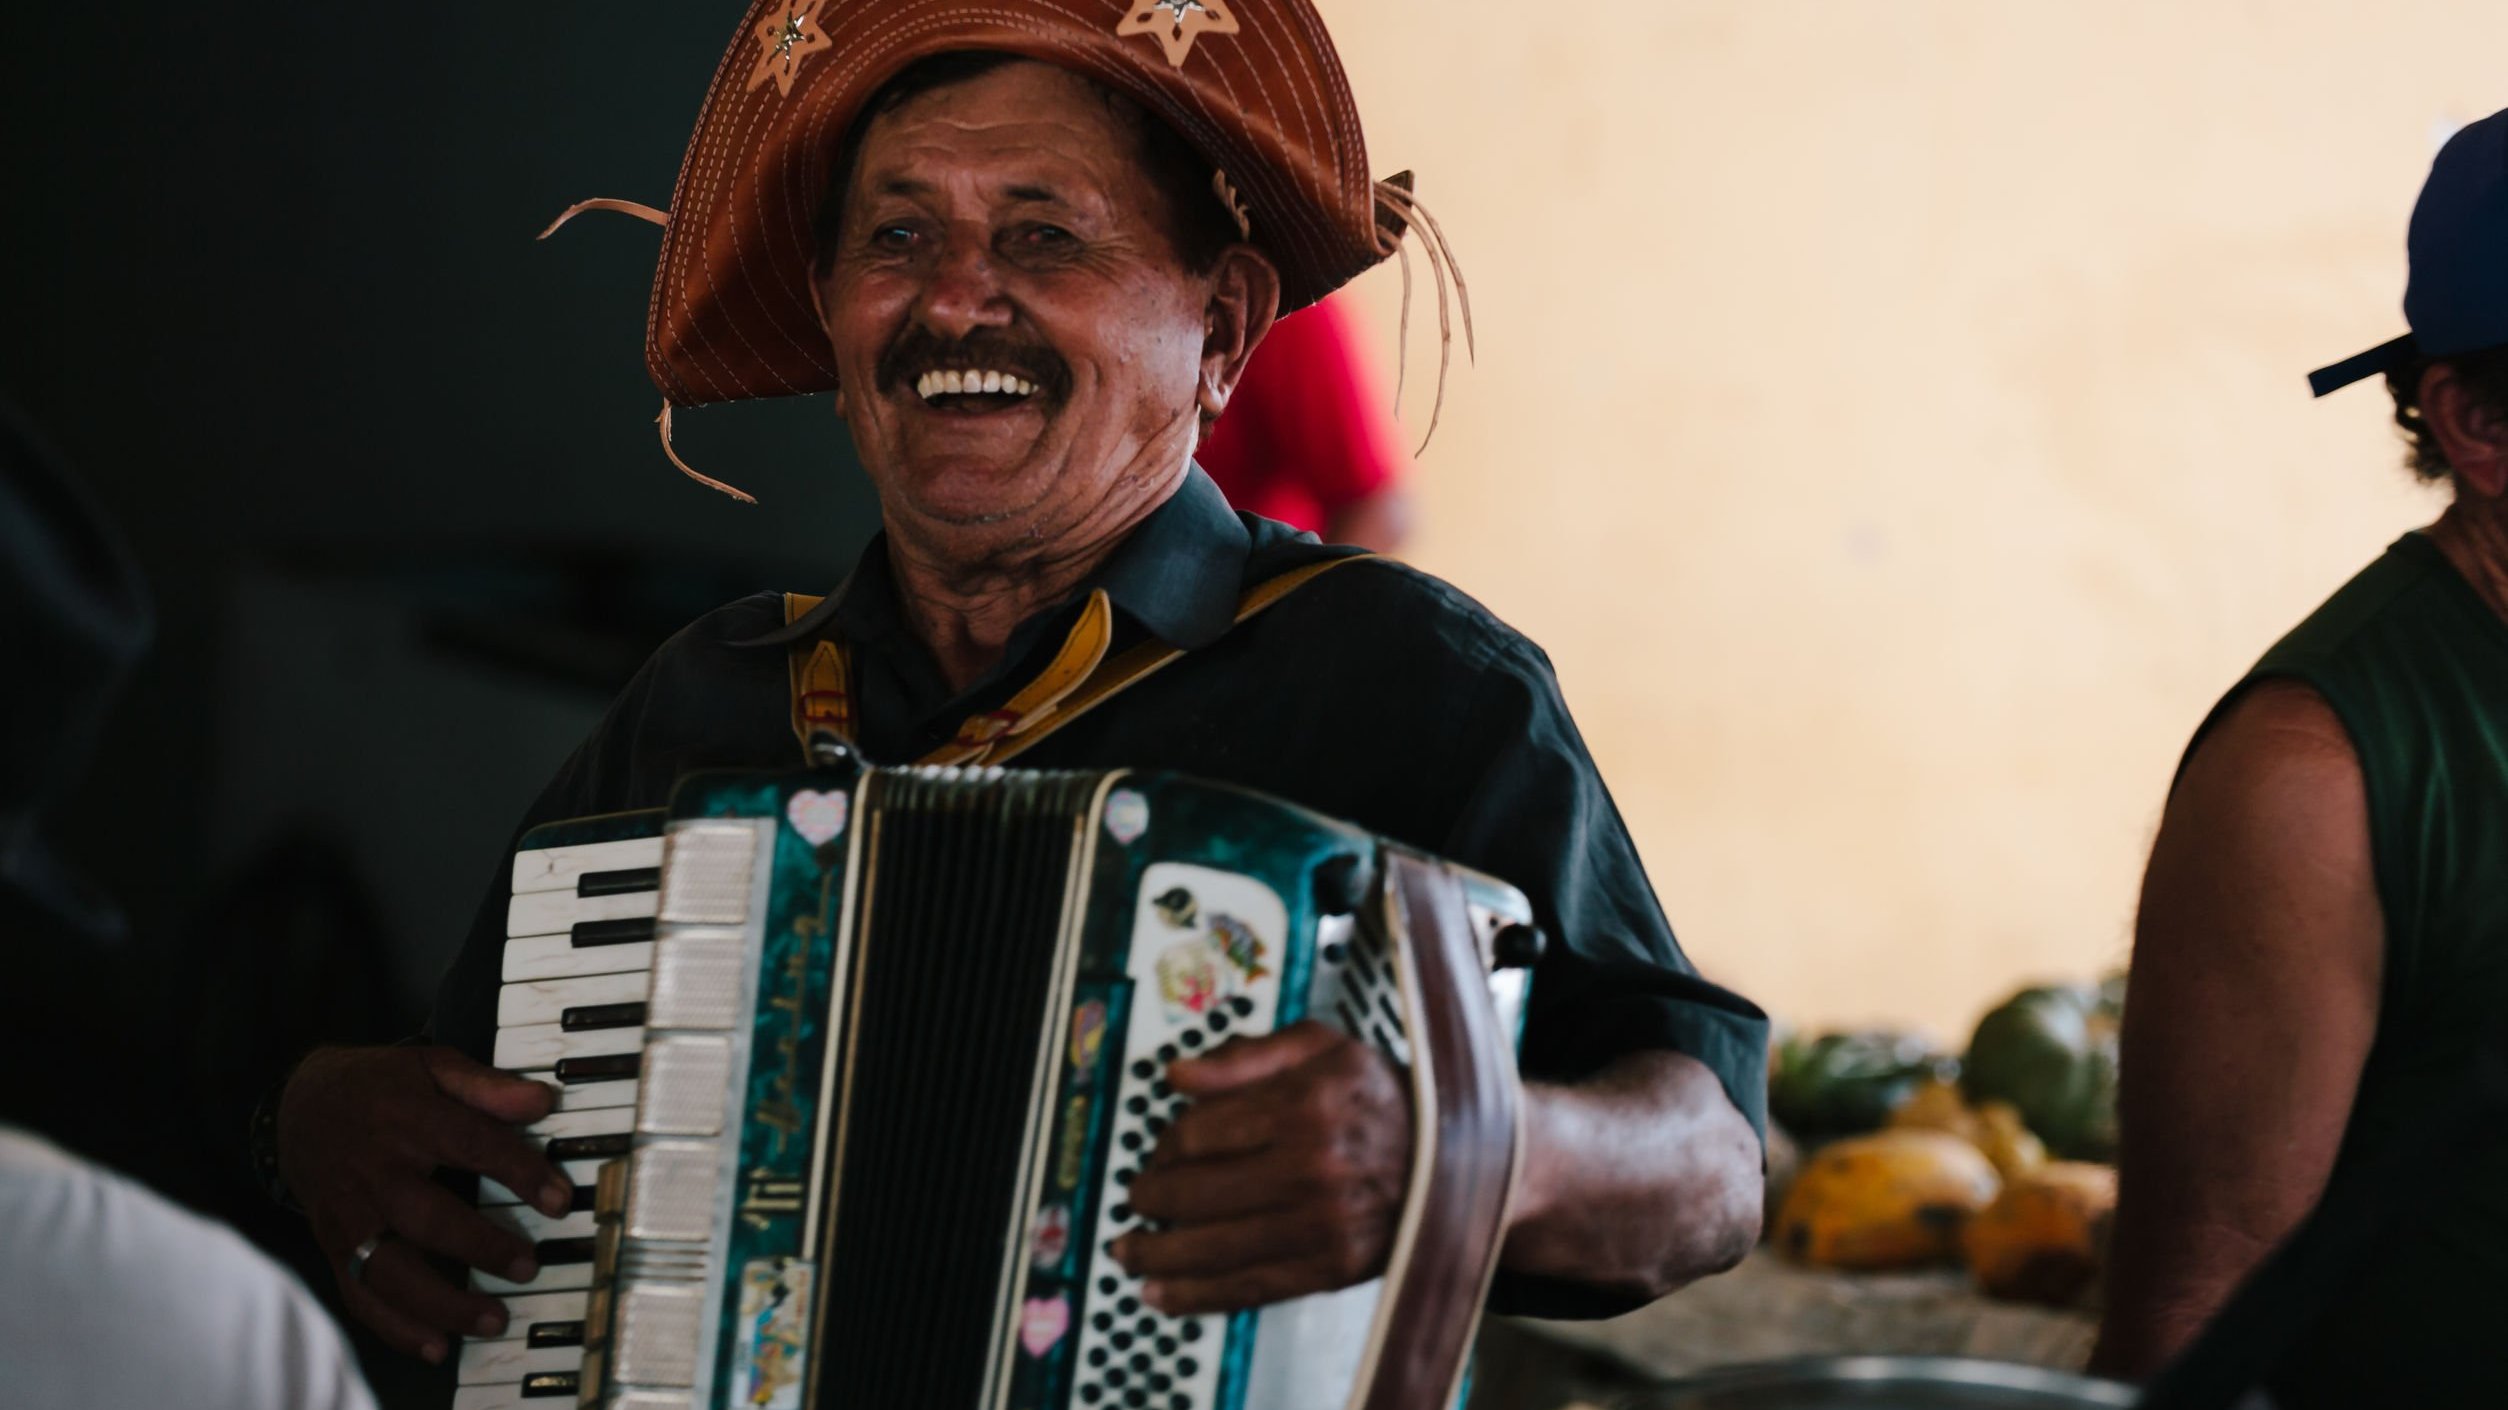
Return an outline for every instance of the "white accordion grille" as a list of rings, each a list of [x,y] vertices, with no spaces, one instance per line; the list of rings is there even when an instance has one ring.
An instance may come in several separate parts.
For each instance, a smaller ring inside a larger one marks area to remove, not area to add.
[[[676,924],[740,924],[746,917],[759,834],[753,826],[741,823],[680,823],[669,832],[659,912],[661,922]]]
[[[643,1055],[637,1130],[643,1134],[670,1136],[717,1136],[723,1132],[734,1046],[728,1038],[699,1035],[670,1035],[653,1038]]]
[[[694,1386],[696,1378],[698,1347],[707,1291],[703,1284],[628,1282],[621,1286],[614,1313],[612,1364],[615,1380],[641,1386]]]
[[[646,1018],[648,1028],[730,1029],[738,1023],[742,1008],[744,938],[739,931],[671,932],[656,941]]]
[[[704,1243],[709,1237],[718,1180],[719,1150],[713,1143],[666,1141],[642,1146],[633,1153],[630,1179],[628,1235],[629,1239]]]

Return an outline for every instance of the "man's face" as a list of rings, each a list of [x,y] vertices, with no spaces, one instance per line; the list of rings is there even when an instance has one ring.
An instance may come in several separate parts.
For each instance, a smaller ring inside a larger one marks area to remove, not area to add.
[[[871,120],[864,134],[818,293],[842,380],[838,403],[893,527],[1013,542],[1067,533],[1134,479],[1164,484],[1180,471],[1196,435],[1214,280],[1190,273],[1175,246],[1169,203],[1147,169],[1138,121],[1081,77],[1022,60],[917,96]]]

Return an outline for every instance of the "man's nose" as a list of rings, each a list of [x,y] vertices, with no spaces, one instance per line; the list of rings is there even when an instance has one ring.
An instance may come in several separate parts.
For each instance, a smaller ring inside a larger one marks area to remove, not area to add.
[[[979,328],[1006,325],[1012,318],[999,270],[983,241],[953,238],[932,266],[917,307],[918,318],[935,333],[950,339],[962,338]]]

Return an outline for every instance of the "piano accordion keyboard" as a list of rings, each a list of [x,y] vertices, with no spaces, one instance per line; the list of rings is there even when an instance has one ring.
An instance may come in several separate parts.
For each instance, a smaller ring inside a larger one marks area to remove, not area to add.
[[[495,1065],[559,1088],[556,1109],[525,1132],[548,1150],[578,1193],[574,1209],[556,1218],[547,1217],[492,1180],[480,1184],[479,1205],[486,1216],[532,1242],[540,1260],[536,1277],[522,1284],[474,1270],[473,1289],[504,1299],[510,1321],[501,1337],[468,1339],[459,1352],[454,1410],[557,1410],[578,1400],[596,1225],[592,1198],[605,1152],[631,1142],[640,1085],[643,1009],[650,968],[663,839],[655,836],[522,851],[515,855],[493,1060]]]

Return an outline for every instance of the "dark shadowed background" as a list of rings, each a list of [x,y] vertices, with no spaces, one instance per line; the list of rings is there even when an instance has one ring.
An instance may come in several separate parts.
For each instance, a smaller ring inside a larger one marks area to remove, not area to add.
[[[249,5],[11,8],[0,29],[8,253],[0,265],[0,388],[53,443],[132,543],[159,611],[158,641],[116,708],[101,755],[52,830],[72,860],[132,913],[125,987],[94,999],[93,1037],[162,1076],[149,1092],[94,1091],[95,1128],[67,1134],[296,1256],[293,1227],[257,1208],[240,1164],[240,1123],[260,1085],[317,1038],[390,1038],[413,1027],[522,807],[646,651],[701,610],[761,586],[826,591],[875,526],[875,505],[823,400],[681,413],[677,443],[690,461],[761,496],[743,507],[682,479],[658,450],[640,340],[658,231],[622,216],[588,215],[545,244],[532,237],[563,206],[596,194],[667,205],[681,147],[739,5],[397,7],[269,1]],[[89,1066],[68,1053],[60,1070],[10,1080],[89,1081]]]

